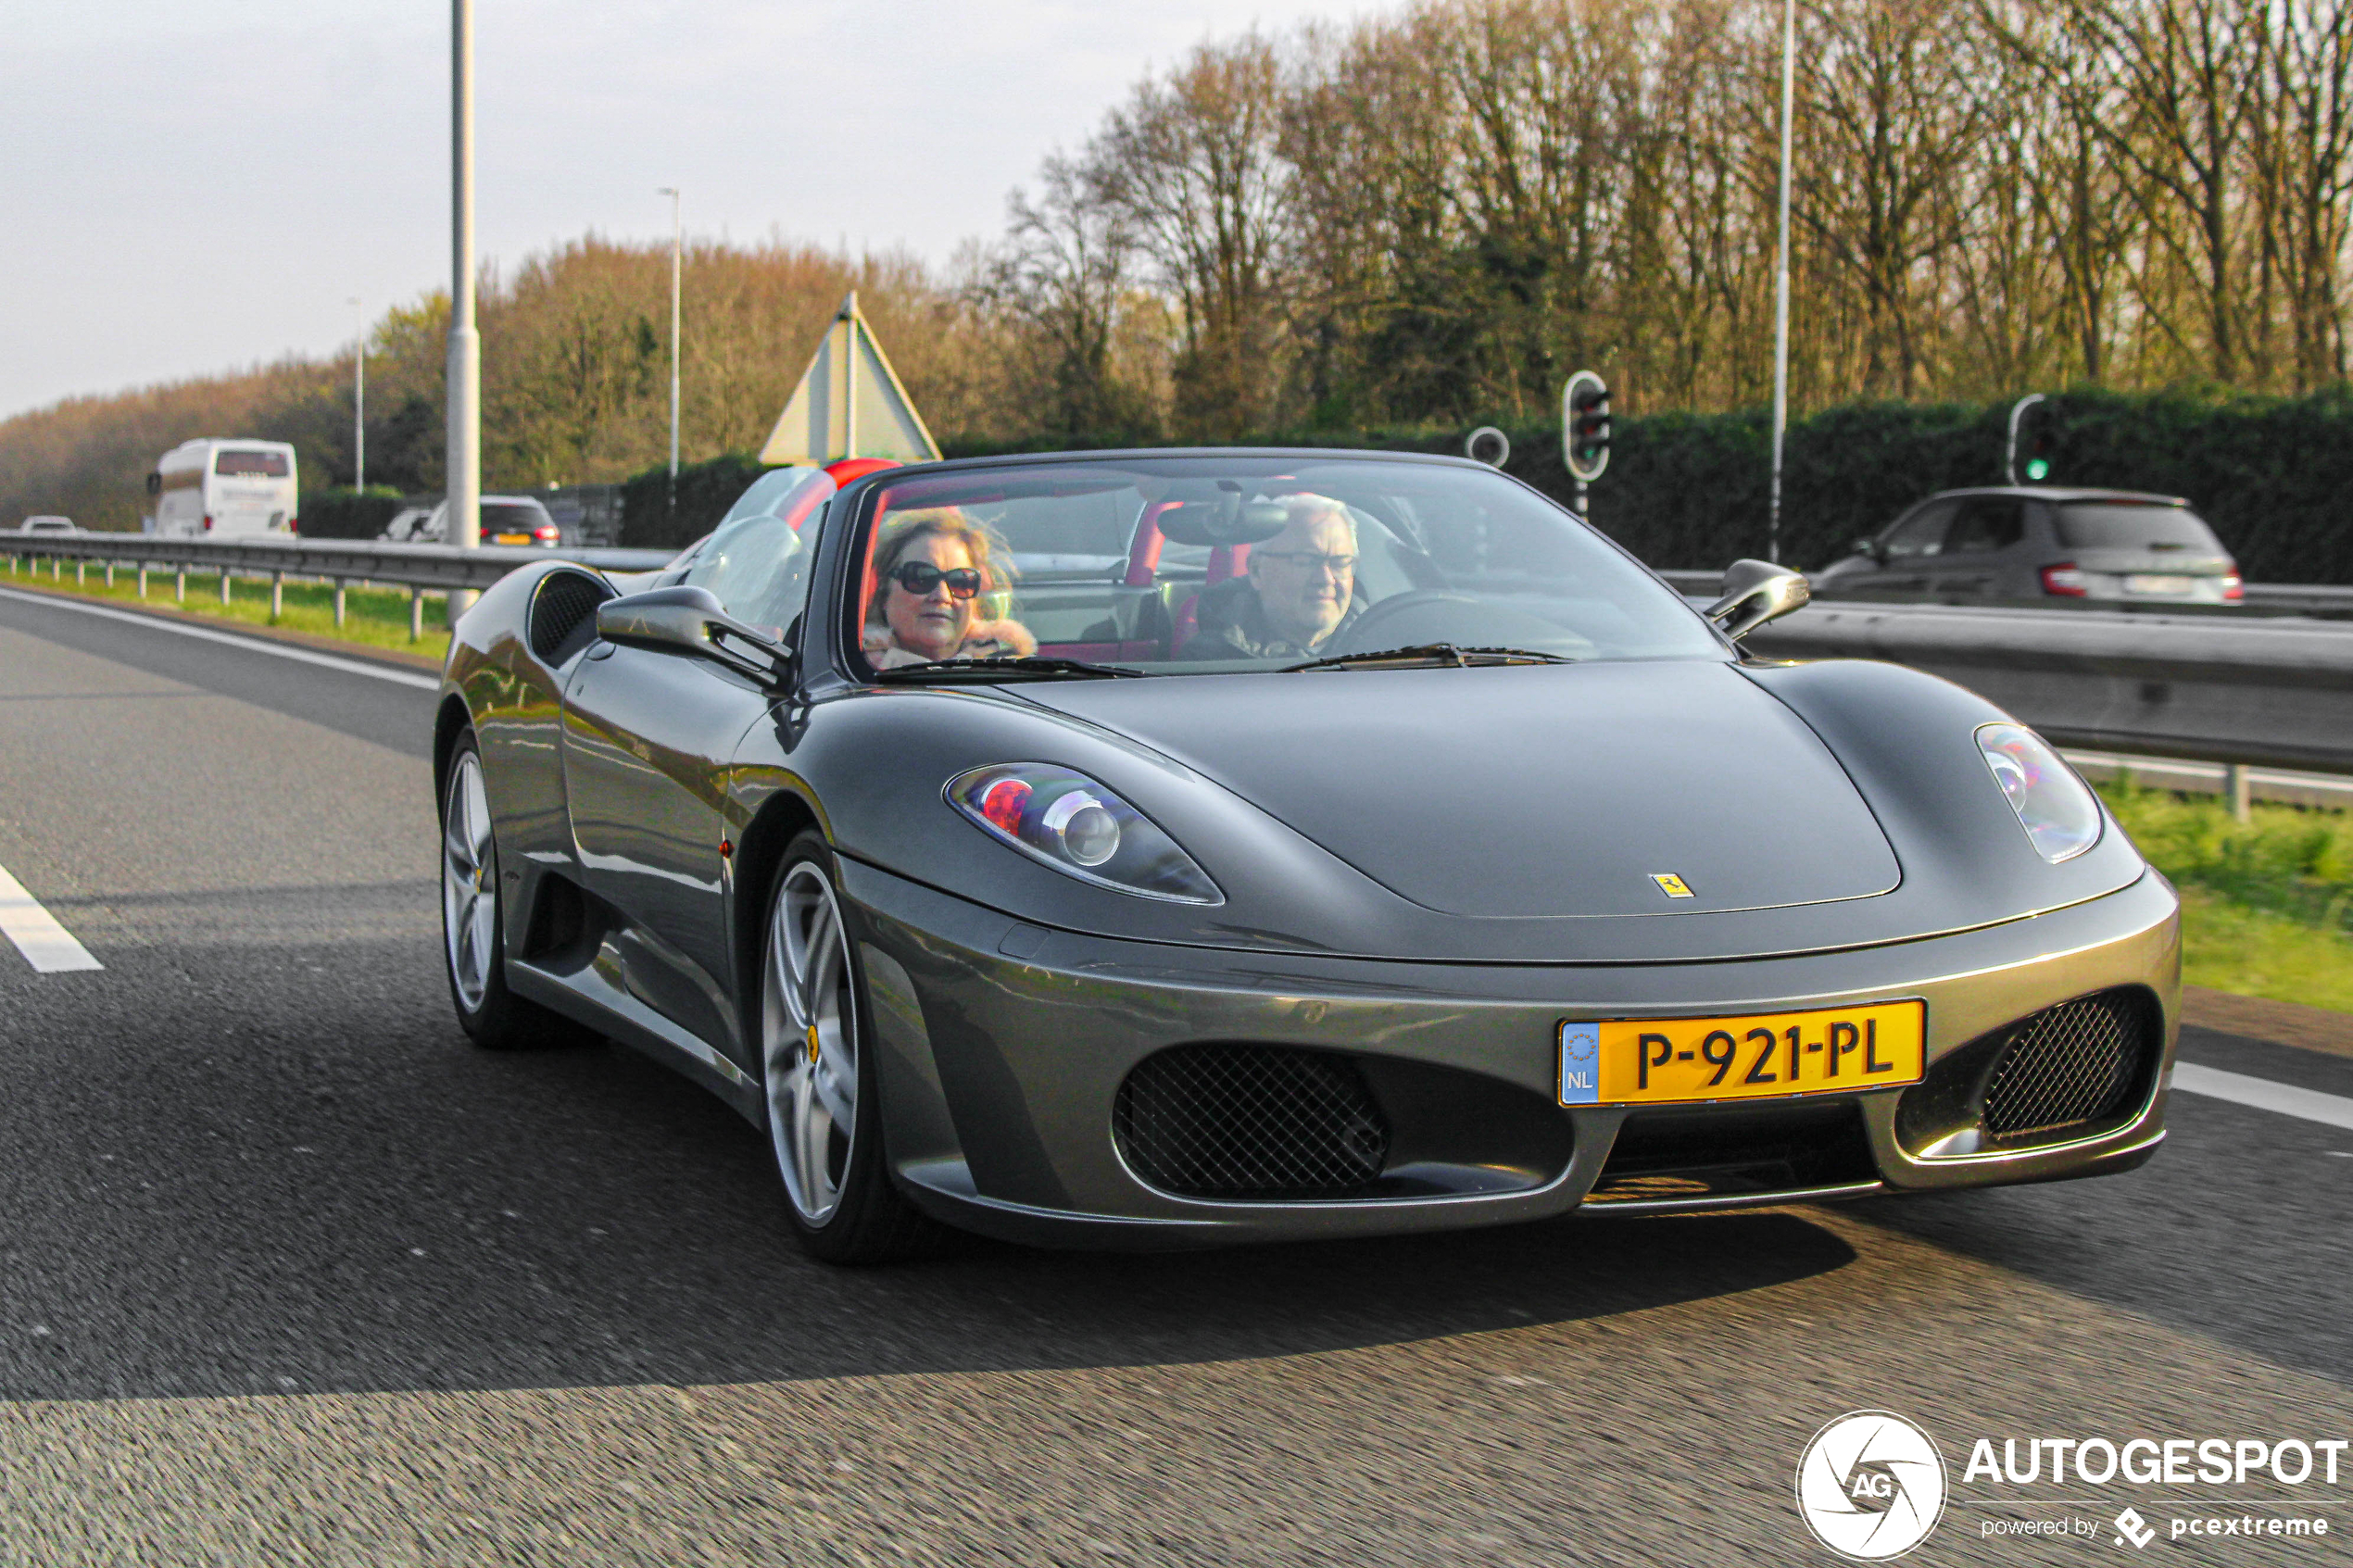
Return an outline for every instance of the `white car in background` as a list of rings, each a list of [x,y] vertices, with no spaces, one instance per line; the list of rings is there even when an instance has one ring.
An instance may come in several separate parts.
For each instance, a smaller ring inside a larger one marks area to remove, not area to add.
[[[491,495],[481,497],[481,544],[555,547],[567,542],[562,530],[541,501],[530,495]],[[395,516],[380,537],[392,542],[447,543],[447,505],[445,501],[430,509],[409,507]]]
[[[17,532],[27,534],[72,534],[82,532],[69,518],[54,515],[26,516]]]
[[[395,514],[378,536],[382,540],[395,542],[410,542],[420,540],[422,528],[437,514],[437,508],[430,506],[409,506]]]

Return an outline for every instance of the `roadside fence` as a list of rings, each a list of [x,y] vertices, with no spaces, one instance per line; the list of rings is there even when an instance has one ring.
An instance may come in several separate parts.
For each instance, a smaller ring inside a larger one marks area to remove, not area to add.
[[[2288,616],[2175,615],[2121,611],[1881,603],[1825,598],[1752,634],[1747,646],[1763,656],[1874,658],[1923,669],[1975,690],[2061,746],[2124,755],[2222,763],[2233,803],[2243,808],[2250,766],[2353,775],[2353,623]],[[91,569],[136,571],[143,597],[150,571],[173,572],[175,598],[185,601],[187,571],[220,572],[224,603],[231,576],[268,577],[275,619],[288,577],[332,582],[339,627],[348,584],[380,583],[409,588],[411,638],[421,637],[426,592],[485,588],[522,565],[560,558],[614,572],[654,571],[673,558],[669,550],[486,546],[472,552],[448,546],[359,541],[165,539],[148,535],[0,535],[0,554],[11,568],[46,563],[55,581],[72,561],[78,583]],[[1664,573],[1681,592],[1705,597],[1721,583],[1717,572]]]
[[[113,586],[118,570],[135,571],[139,597],[146,597],[150,571],[170,572],[175,601],[185,603],[188,572],[217,573],[221,603],[229,603],[233,578],[267,578],[271,584],[271,614],[273,621],[283,614],[283,591],[287,579],[328,582],[333,585],[334,624],[346,625],[349,586],[381,583],[409,588],[410,640],[422,637],[423,602],[428,591],[479,590],[490,586],[509,572],[535,561],[568,559],[612,572],[651,571],[668,564],[675,551],[488,546],[470,551],[453,546],[371,541],[279,539],[187,539],[128,533],[82,533],[70,534],[0,535],[0,551],[13,574],[21,565],[36,571],[44,562],[57,582],[69,561],[82,586],[94,567],[103,571],[107,585]]]

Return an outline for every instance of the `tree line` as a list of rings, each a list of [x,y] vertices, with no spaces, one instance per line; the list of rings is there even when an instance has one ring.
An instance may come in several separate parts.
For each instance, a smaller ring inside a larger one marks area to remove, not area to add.
[[[485,268],[477,301],[483,339],[483,447],[484,485],[494,491],[620,480],[668,458],[670,246],[587,236],[534,255],[510,270]],[[986,349],[975,340],[982,325],[937,270],[907,256],[853,257],[780,240],[751,245],[692,242],[683,259],[682,448],[689,458],[760,446],[843,296],[854,289],[926,416],[953,429],[984,419]],[[135,529],[145,503],[142,481],[163,451],[194,435],[242,435],[294,442],[306,490],[353,484],[357,475],[352,354],[350,350],[117,395],[77,398],[0,421],[0,526],[29,511],[64,512],[89,526]],[[438,290],[384,314],[366,332],[366,480],[371,487],[427,494],[443,486],[447,295]]]
[[[1779,0],[1428,0],[1354,23],[1214,40],[1139,80],[1098,125],[1010,196],[1006,229],[940,265],[796,245],[693,243],[685,260],[684,447],[689,459],[757,447],[840,296],[853,287],[936,433],[986,444],[1224,439],[1542,419],[1574,368],[1602,370],[1627,414],[1753,409],[1769,397],[1780,91]],[[2028,388],[2298,395],[2346,381],[2346,234],[2353,211],[2353,0],[1804,0],[1796,8],[1791,395],[1799,412],[1870,400],[1983,402]],[[667,448],[667,245],[585,237],[484,277],[484,479],[502,488],[617,479],[663,461]],[[313,480],[350,481],[349,355],[43,408],[0,423],[0,506],[131,525],[153,457],[189,434],[246,433],[296,440]],[[376,321],[368,336],[370,481],[422,491],[440,483],[444,301],[431,295]]]
[[[1213,43],[1137,86],[1076,152],[1049,160],[993,260],[1004,318],[1044,341],[1030,350],[1044,407],[1072,431],[1154,410],[1180,434],[1524,415],[1551,407],[1570,370],[1602,369],[1631,412],[1749,408],[1769,397],[1782,8],[1775,0],[1432,0],[1353,26]],[[2346,379],[2346,234],[2353,203],[2353,8],[2344,0],[1806,0],[1796,6],[1791,375],[1799,408],[1861,399],[1975,399],[2032,387],[2210,387],[2298,395]],[[1122,348],[1139,340],[1167,347],[1165,362]]]

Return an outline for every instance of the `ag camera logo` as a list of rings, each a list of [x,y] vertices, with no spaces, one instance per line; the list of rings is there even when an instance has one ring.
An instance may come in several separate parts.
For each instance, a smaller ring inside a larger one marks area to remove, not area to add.
[[[1946,1499],[1947,1477],[1942,1455],[1925,1431],[1906,1418],[1884,1411],[1866,1410],[1838,1417],[1821,1427],[1806,1446],[1797,1469],[1796,1494],[1799,1512],[1816,1538],[1836,1554],[1856,1561],[1874,1562],[1901,1556],[1923,1541],[1939,1522]]]

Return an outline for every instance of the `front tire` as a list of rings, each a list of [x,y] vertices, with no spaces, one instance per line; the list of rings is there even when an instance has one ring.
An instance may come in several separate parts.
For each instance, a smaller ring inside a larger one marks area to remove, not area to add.
[[[874,1263],[916,1255],[935,1244],[939,1229],[907,1200],[890,1178],[884,1156],[875,1069],[868,1045],[862,983],[834,883],[831,857],[821,835],[802,834],[787,849],[772,896],[763,952],[761,1022],[763,1077],[771,1145],[797,1236],[812,1255],[835,1263]]]
[[[513,1049],[578,1043],[593,1036],[581,1026],[510,992],[506,982],[501,893],[497,849],[476,739],[471,728],[461,734],[453,750],[442,802],[442,906],[446,972],[460,1025],[475,1045],[488,1049]]]

